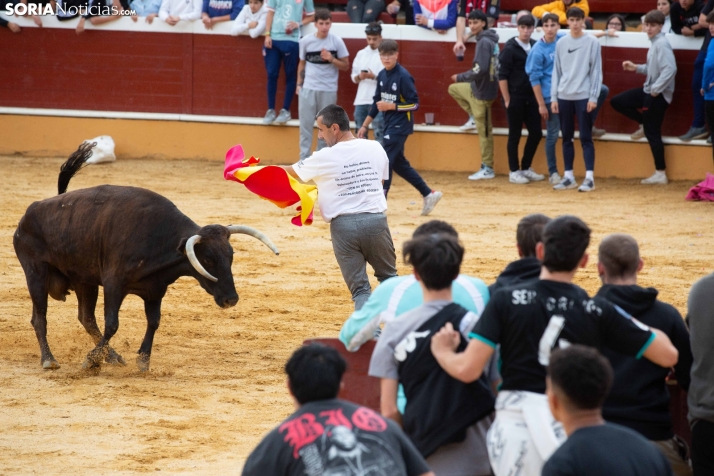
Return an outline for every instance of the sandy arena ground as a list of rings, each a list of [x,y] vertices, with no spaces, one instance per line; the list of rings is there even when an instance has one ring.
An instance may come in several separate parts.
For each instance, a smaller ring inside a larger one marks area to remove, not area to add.
[[[151,372],[141,375],[133,361],[145,330],[142,300],[130,295],[123,303],[119,330],[111,343],[130,363],[125,367],[104,366],[98,375],[84,374],[80,365],[93,344],[77,320],[77,305],[74,293],[64,302],[50,301],[48,316],[49,343],[62,368],[56,371],[41,370],[38,345],[30,323],[31,305],[23,273],[12,247],[12,234],[29,203],[55,195],[58,169],[64,159],[0,157],[0,171],[5,185],[0,193],[0,409],[0,474],[129,474],[159,471],[172,474],[235,474],[261,437],[292,411],[282,370],[286,358],[307,337],[336,335],[353,306],[332,253],[328,227],[318,217],[312,227],[298,228],[289,223],[292,211],[279,209],[249,193],[242,186],[222,180],[222,163],[189,161],[127,161],[88,167],[70,182],[70,190],[106,183],[147,187],[166,196],[197,223],[246,224],[268,233],[282,253],[276,257],[259,241],[242,235],[232,239],[236,255],[233,270],[240,301],[235,308],[221,311],[193,279],[182,278],[172,286],[163,302],[163,320],[154,343]],[[691,183],[674,183],[664,187],[643,187],[635,181],[598,180],[596,193],[552,192],[546,183],[515,186],[502,177],[486,183],[470,183],[464,174],[425,173],[428,184],[444,192],[444,198],[430,218],[446,219],[457,227],[467,251],[463,272],[491,282],[506,264],[515,258],[515,225],[525,213],[578,214],[594,229],[593,254],[602,236],[620,230],[638,238],[646,264],[640,284],[660,288],[662,300],[673,303],[684,315],[689,288],[696,279],[713,271],[714,210],[711,204],[685,202],[684,197]],[[389,221],[398,252],[415,227],[427,220],[420,216],[421,197],[399,178],[390,195]],[[592,293],[599,285],[594,258],[576,281]],[[103,329],[101,292],[97,315]],[[399,260],[400,275],[410,272]]]

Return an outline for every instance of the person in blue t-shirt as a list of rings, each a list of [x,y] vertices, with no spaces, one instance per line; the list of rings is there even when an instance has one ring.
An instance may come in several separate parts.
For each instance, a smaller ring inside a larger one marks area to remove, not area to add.
[[[204,24],[206,29],[211,30],[216,23],[232,20],[235,20],[242,8],[245,4],[244,0],[203,0],[202,14],[201,19]]]
[[[704,98],[705,104],[706,120],[710,130],[714,130],[714,46],[714,42],[710,41],[708,46],[704,63],[701,88],[701,94]],[[714,11],[707,14],[706,19],[710,35],[714,34],[714,19]],[[714,158],[714,147],[712,153]]]

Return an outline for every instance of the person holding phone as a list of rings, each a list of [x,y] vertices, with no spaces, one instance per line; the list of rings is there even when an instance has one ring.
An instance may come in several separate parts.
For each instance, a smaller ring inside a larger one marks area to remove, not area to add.
[[[355,109],[354,118],[356,128],[362,125],[369,112],[377,85],[376,76],[384,67],[380,59],[378,48],[383,39],[381,35],[382,29],[379,22],[370,22],[365,30],[367,46],[358,52],[352,66],[351,79],[358,87],[354,102]],[[383,113],[379,112],[372,122],[374,133],[374,139],[381,144],[383,140],[384,130]]]

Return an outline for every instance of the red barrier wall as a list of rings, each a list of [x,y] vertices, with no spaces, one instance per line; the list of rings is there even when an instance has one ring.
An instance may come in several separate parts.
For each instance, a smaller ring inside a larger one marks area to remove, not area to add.
[[[79,36],[71,29],[43,28],[26,28],[19,34],[13,34],[6,29],[0,29],[0,106],[63,109],[176,113],[212,115],[262,117],[267,107],[265,87],[266,75],[263,63],[261,41],[244,36],[211,35],[94,30]],[[461,125],[467,117],[447,93],[451,75],[468,69],[469,62],[455,62],[451,43],[428,41],[401,41],[401,62],[415,77],[421,105],[415,116],[418,123],[424,122],[424,112],[434,112],[436,121],[444,125]],[[696,50],[676,50],[678,70],[675,98],[667,113],[663,131],[665,135],[679,135],[686,132],[691,121],[692,107],[690,84]],[[605,82],[611,89],[610,97],[626,89],[643,85],[645,76],[622,72],[621,63],[626,59],[644,63],[647,50],[643,48],[602,47]],[[632,133],[637,125],[613,111],[607,102],[600,115],[597,125],[611,132]],[[340,73],[339,102],[350,111],[356,88],[346,73]],[[506,127],[505,112],[500,104],[494,104],[495,126]],[[352,59],[365,44],[363,40],[346,39]],[[282,80],[278,90],[278,108],[282,102],[283,85]],[[465,58],[472,58],[474,45],[470,43]],[[297,101],[293,100],[292,116],[297,119]]]

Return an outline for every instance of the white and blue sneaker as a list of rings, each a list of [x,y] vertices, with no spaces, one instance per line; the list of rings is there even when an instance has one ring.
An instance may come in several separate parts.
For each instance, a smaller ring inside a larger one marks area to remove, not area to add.
[[[529,168],[529,169],[521,171],[521,175],[522,175],[530,181],[532,182],[537,181],[541,181],[545,179],[545,177],[543,174],[539,174],[536,172],[531,168]]]
[[[482,165],[481,169],[468,177],[469,180],[474,180],[491,179],[495,178],[495,173],[492,168],[485,165]]]
[[[567,178],[569,177],[564,177],[558,184],[553,187],[554,190],[564,190],[577,188],[578,186],[577,182],[573,179]]]
[[[586,178],[583,182],[578,189],[579,192],[589,192],[594,190],[595,188],[594,182],[592,179],[588,179]]]

